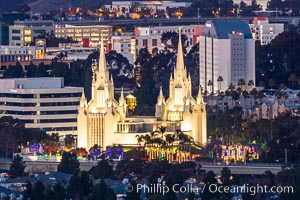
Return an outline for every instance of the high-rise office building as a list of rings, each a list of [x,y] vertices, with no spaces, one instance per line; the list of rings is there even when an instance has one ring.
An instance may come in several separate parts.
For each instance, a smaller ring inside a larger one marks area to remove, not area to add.
[[[237,87],[239,86],[239,82],[244,81],[246,86],[250,80],[255,84],[255,41],[252,37],[248,24],[243,21],[208,21],[206,24],[200,37],[200,84],[204,90],[210,93],[215,92],[219,90],[223,91],[227,89],[231,83]]]

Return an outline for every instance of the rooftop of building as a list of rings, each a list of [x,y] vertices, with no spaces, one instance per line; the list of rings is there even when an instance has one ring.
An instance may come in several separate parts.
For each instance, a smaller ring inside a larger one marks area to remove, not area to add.
[[[219,39],[229,39],[229,35],[235,33],[240,33],[244,34],[244,38],[247,39],[252,39],[252,35],[250,29],[248,25],[245,21],[237,21],[217,20],[218,21],[211,20],[213,21],[208,21],[205,25],[204,29],[202,33],[203,36],[208,36]]]
[[[12,89],[50,89],[69,88],[76,88],[74,87],[64,87],[64,78],[62,77],[40,77],[38,78],[26,78],[6,79],[0,79],[0,90],[5,91],[3,90],[8,90],[12,91]]]
[[[35,177],[29,177],[25,176],[11,179],[9,179],[1,183],[6,184],[13,184],[22,183],[26,183],[26,181],[30,181],[32,183],[36,183],[34,182],[40,181],[47,184],[55,184],[58,182],[67,181],[67,183],[70,179],[72,175],[70,174],[59,172],[54,172],[56,173],[51,173],[43,175],[39,175]]]
[[[54,21],[52,20],[23,20],[25,21],[16,20],[15,22],[14,20],[14,25],[31,25],[40,24],[47,25],[45,24],[52,26],[54,25]]]
[[[112,26],[110,25],[88,25],[80,23],[76,24],[68,24],[67,22],[63,25],[59,24],[58,26],[57,24],[57,27],[66,28],[81,28],[79,27],[88,28],[112,28]]]

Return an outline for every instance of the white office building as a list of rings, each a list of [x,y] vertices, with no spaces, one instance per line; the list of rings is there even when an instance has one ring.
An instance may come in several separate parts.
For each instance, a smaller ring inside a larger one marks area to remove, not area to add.
[[[187,26],[157,26],[141,27],[136,27],[135,29],[136,41],[136,48],[139,49],[144,47],[148,47],[150,53],[152,49],[155,48],[161,49],[165,47],[163,45],[161,42],[161,38],[163,33],[168,32],[178,32],[179,28],[181,27],[181,33],[187,36],[188,40],[188,46],[191,47],[197,42],[196,39],[194,32],[195,32],[195,29],[202,28],[202,26],[200,25],[191,25]]]
[[[10,79],[0,79],[0,117],[5,116],[12,116],[13,118],[17,118],[24,121],[26,128],[36,128],[43,129],[49,133],[57,132],[61,134],[77,134],[77,122],[78,108],[83,89],[78,87],[64,87],[64,78],[50,78],[45,78]]]
[[[99,45],[101,37],[102,37],[106,45],[111,39],[112,35],[112,26],[108,25],[81,25],[61,24],[56,24],[55,27],[55,36],[59,38],[65,38],[70,37],[74,40],[78,42],[88,43],[87,44],[83,44],[83,46],[92,47],[96,47]]]
[[[212,92],[216,93],[219,90],[223,91],[227,89],[231,83],[237,87],[240,79],[244,80],[246,84],[251,80],[255,83],[255,41],[252,37],[248,24],[243,21],[210,21],[206,23],[201,36],[200,37],[200,85],[203,87],[204,91]],[[220,75],[224,80],[218,82]]]
[[[14,25],[9,27],[9,45],[13,46],[17,46],[28,45],[35,40],[34,39],[34,38],[42,34],[49,33],[53,31],[54,31],[54,21],[52,20],[30,20],[20,21],[16,20],[18,21],[14,21]]]
[[[249,28],[250,27],[253,39],[258,40],[260,41],[261,45],[265,45],[270,43],[276,36],[284,31],[284,24],[282,23],[269,23],[269,19],[266,17],[255,17],[253,21],[253,24],[249,24]]]
[[[130,63],[134,63],[136,59],[136,41],[135,36],[128,36],[124,35],[126,36],[112,36],[111,42],[112,40],[112,50],[114,50],[118,53],[120,53],[129,60]]]

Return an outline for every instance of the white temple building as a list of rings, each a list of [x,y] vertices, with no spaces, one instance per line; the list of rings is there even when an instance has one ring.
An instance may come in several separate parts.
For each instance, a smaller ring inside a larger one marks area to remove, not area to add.
[[[79,107],[78,122],[78,147],[82,147],[88,149],[96,144],[104,148],[107,146],[122,144],[120,145],[137,145],[137,141],[136,136],[148,133],[157,129],[162,126],[166,126],[166,132],[173,133],[179,129],[185,133],[193,137],[196,144],[205,145],[207,140],[206,103],[204,103],[200,88],[196,100],[191,96],[191,78],[186,71],[182,49],[181,37],[179,35],[178,53],[176,66],[173,73],[170,78],[169,91],[170,91],[168,99],[166,101],[161,88],[156,107],[155,116],[128,116],[127,106],[123,91],[118,101],[114,97],[114,85],[112,77],[109,76],[109,72],[106,66],[106,62],[103,41],[101,43],[100,55],[98,65],[95,61],[93,62],[92,97],[88,103],[83,92]]]

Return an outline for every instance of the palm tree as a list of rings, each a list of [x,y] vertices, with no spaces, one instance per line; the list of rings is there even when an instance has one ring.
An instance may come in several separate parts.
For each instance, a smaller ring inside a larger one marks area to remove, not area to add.
[[[162,138],[164,138],[165,130],[166,132],[166,127],[165,126],[161,126],[158,128],[160,133],[161,133]]]
[[[249,80],[248,83],[248,85],[252,91],[252,87],[254,86],[254,81],[253,80]]]
[[[228,89],[229,89],[232,93],[234,89],[235,91],[235,87],[231,82]]]
[[[212,95],[213,93],[212,89],[213,87],[213,83],[210,79],[207,84],[210,88],[211,92]]]
[[[136,135],[138,145],[141,145],[142,142],[144,142],[144,137],[143,135]],[[144,143],[144,144],[145,144],[146,143]]]
[[[293,90],[294,83],[298,81],[298,77],[293,73],[291,74],[290,75],[288,79],[288,81],[292,83],[292,88]]]
[[[145,134],[143,138],[144,142],[144,146],[148,146],[146,145],[151,144],[151,138],[149,134],[146,134],[146,136]]]
[[[239,79],[238,81],[238,85],[242,87],[240,88],[243,89],[243,87],[245,84],[245,80],[243,79]]]
[[[170,145],[173,146],[173,144],[175,141],[175,135],[173,134],[167,134],[165,138],[168,145],[169,147]]]
[[[273,79],[269,79],[268,84],[271,89],[275,86],[275,81]]]
[[[221,89],[221,82],[223,82],[223,77],[221,76],[219,76],[217,80],[217,81],[219,84],[219,92]]]

